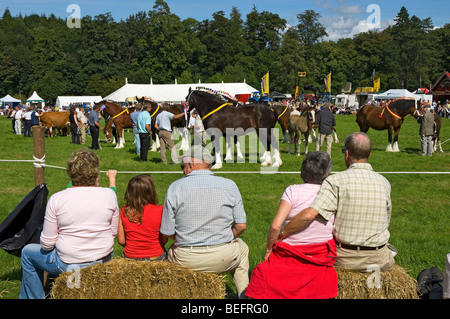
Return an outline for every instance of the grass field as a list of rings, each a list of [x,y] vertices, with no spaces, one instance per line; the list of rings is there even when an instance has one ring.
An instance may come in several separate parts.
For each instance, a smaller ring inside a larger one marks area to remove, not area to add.
[[[401,153],[385,153],[387,142],[387,132],[370,130],[368,134],[374,144],[370,162],[375,170],[382,173],[391,183],[393,212],[390,228],[391,236],[390,242],[400,251],[396,257],[396,262],[409,271],[410,275],[415,279],[421,270],[435,266],[443,269],[445,255],[450,252],[449,224],[450,174],[414,174],[414,172],[450,172],[450,143],[443,143],[444,153],[436,153],[431,157],[420,157],[420,139],[418,133],[419,126],[413,118],[407,117],[400,132],[399,145]],[[247,229],[241,237],[250,247],[250,264],[251,268],[263,260],[267,231],[278,206],[282,194],[287,186],[296,183],[302,183],[299,174],[300,166],[304,156],[304,144],[301,145],[302,157],[287,153],[288,144],[281,142],[280,147],[283,164],[275,174],[261,174],[259,163],[225,163],[222,169],[216,173],[236,181],[241,192],[247,215]],[[123,149],[114,149],[114,145],[101,141],[102,150],[97,151],[100,158],[101,170],[116,169],[120,172],[117,177],[117,193],[119,205],[123,205],[123,197],[128,180],[139,172],[152,172],[158,192],[161,205],[168,187],[173,181],[179,179],[182,175],[179,165],[163,165],[159,153],[149,152],[149,162],[145,163],[139,162],[134,147],[132,133],[125,133],[126,143]],[[32,163],[1,161],[0,188],[0,223],[34,187],[33,167]],[[12,134],[11,122],[5,117],[0,117],[0,160],[32,160],[33,144],[32,138],[26,138]],[[17,298],[20,287],[20,259],[0,250],[0,298],[9,299]],[[53,138],[46,138],[46,164],[64,167],[71,153],[80,147],[71,143],[71,137],[57,136]],[[341,151],[345,136],[359,130],[353,115],[336,116],[339,143],[334,143],[332,152],[333,172],[338,172],[345,169],[344,157]],[[68,176],[64,169],[52,168],[47,167],[44,172],[50,195],[65,188],[68,182]],[[443,119],[441,134],[442,142],[450,138],[450,119]],[[115,255],[120,256],[123,248],[115,244]],[[101,186],[107,186],[107,179],[103,174],[100,181]],[[309,150],[315,150],[315,143],[311,143]],[[90,146],[90,137],[88,137],[86,146]]]

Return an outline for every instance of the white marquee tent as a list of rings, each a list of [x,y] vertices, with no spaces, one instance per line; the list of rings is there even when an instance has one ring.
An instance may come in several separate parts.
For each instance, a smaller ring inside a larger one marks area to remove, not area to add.
[[[11,95],[7,95],[0,99],[1,103],[0,104],[8,105],[7,104],[11,106],[15,106],[15,105],[20,103],[21,101],[10,96]]]
[[[103,97],[99,96],[58,96],[55,105],[56,108],[66,107],[66,108],[70,106],[70,104],[88,104],[91,106],[96,103],[101,101]]]
[[[143,96],[148,97],[158,102],[184,102],[189,92],[189,88],[194,89],[198,87],[205,87],[214,90],[227,92],[229,94],[238,98],[239,95],[247,95],[248,97],[257,90],[244,82],[242,83],[207,83],[185,84],[127,84],[103,98],[106,100],[118,102],[125,102],[127,98],[138,96],[139,97]]]
[[[416,100],[420,100],[422,96],[412,93],[405,89],[391,89],[383,93],[375,95],[374,98],[376,99],[387,100],[399,98],[413,98]]]
[[[40,97],[36,92],[35,90],[32,95],[26,100],[26,104],[28,105],[36,103],[43,103],[40,105],[44,106],[45,104],[45,100]]]

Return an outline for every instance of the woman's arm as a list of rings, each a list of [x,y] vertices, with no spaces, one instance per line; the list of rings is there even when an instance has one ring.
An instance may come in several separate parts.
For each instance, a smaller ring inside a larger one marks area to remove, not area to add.
[[[290,212],[292,207],[287,201],[281,200],[278,210],[274,218],[270,227],[267,239],[266,251],[264,259],[266,260],[269,256],[272,250],[273,245],[274,245],[278,238],[283,224]]]

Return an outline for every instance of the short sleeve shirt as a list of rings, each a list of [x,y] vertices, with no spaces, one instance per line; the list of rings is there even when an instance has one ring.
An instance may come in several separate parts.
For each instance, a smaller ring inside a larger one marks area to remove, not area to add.
[[[232,180],[217,176],[208,170],[196,170],[171,184],[166,195],[161,224],[161,233],[168,235],[175,235],[175,246],[196,246],[215,245],[230,242],[234,237],[231,229],[232,223],[246,223],[246,217],[240,192],[237,186]]]
[[[159,128],[167,131],[172,132],[171,123],[172,118],[173,120],[174,115],[173,113],[165,111],[162,111],[156,118],[156,122]]]
[[[334,234],[337,241],[341,243],[361,246],[374,247],[386,244],[390,235],[388,229],[391,216],[391,199],[390,195],[391,187],[388,181],[381,175],[373,171],[372,166],[367,163],[354,163],[345,171],[332,175],[325,179],[315,200],[311,205],[312,208],[316,209],[321,216],[328,220],[335,214]]]
[[[148,133],[145,127],[146,124],[151,125],[151,119],[150,115],[147,111],[143,111],[138,115],[137,120],[138,129],[139,133]]]

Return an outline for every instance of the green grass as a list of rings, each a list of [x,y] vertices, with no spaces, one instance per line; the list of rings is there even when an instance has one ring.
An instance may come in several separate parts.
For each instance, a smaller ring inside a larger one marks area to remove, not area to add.
[[[396,174],[383,173],[392,185],[392,197],[393,211],[390,229],[391,235],[390,241],[399,251],[395,261],[409,271],[410,275],[415,278],[422,269],[437,266],[443,270],[445,255],[450,252],[448,212],[450,194],[448,190],[450,178],[445,174]],[[251,268],[263,260],[265,244],[268,228],[277,209],[282,194],[288,185],[302,182],[298,173],[304,156],[304,144],[301,145],[302,157],[287,153],[288,144],[281,142],[280,147],[283,163],[278,172],[295,172],[291,174],[260,174],[260,163],[230,164],[224,163],[223,168],[218,172],[236,172],[236,174],[222,174],[236,182],[241,192],[248,219],[248,228],[241,237],[249,246]],[[372,130],[368,132],[373,144],[373,150],[370,162],[375,170],[379,172],[450,172],[450,143],[443,144],[444,153],[436,153],[431,157],[420,157],[420,139],[418,133],[418,125],[413,118],[407,117],[404,123],[399,136],[400,153],[385,153],[387,142],[387,131],[376,131]],[[117,150],[113,145],[101,142],[102,149],[97,152],[100,158],[101,170],[116,169],[120,172],[167,171],[172,174],[153,173],[160,203],[164,201],[165,194],[169,185],[182,176],[179,165],[163,165],[158,153],[149,152],[149,162],[145,163],[139,162],[134,148],[132,134],[127,132],[125,148]],[[0,162],[1,167],[0,186],[0,223],[34,187],[33,167],[32,163],[15,162]],[[13,135],[10,121],[0,116],[0,160],[32,160],[33,144],[32,139]],[[20,287],[20,259],[0,250],[0,298],[17,298]],[[359,130],[354,116],[348,115],[336,116],[339,143],[334,143],[332,151],[333,172],[339,172],[345,169],[344,157],[341,151],[346,135]],[[46,164],[63,167],[73,151],[80,147],[70,144],[71,137],[57,136],[53,138],[46,138]],[[50,195],[65,188],[68,182],[68,177],[64,169],[45,168],[45,177]],[[131,173],[119,173],[117,177],[117,192],[119,205],[123,205],[123,196],[128,180],[135,174]],[[450,120],[443,118],[441,134],[442,142],[450,138]],[[119,257],[123,249],[116,243],[115,255]],[[100,185],[107,187],[107,178],[102,174]],[[239,171],[255,171],[255,174],[238,174]],[[315,142],[309,145],[310,151],[315,149]],[[86,146],[90,146],[90,137],[88,137]]]

